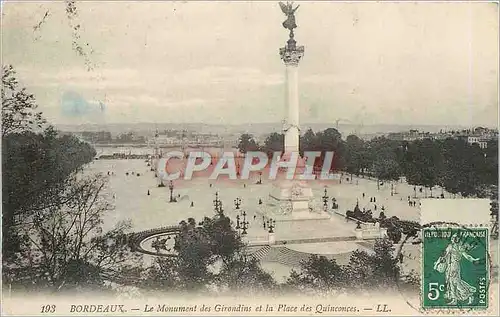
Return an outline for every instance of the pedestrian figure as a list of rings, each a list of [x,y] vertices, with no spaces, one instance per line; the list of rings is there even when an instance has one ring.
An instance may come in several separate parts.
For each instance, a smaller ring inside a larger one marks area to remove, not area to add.
[[[178,194],[178,198],[180,198],[180,194]]]
[[[373,200],[371,196],[370,198],[370,202],[373,202]]]
[[[116,194],[113,194],[113,199],[117,198],[116,197]]]
[[[259,203],[258,201],[259,205],[262,205],[262,199],[259,198]]]
[[[147,193],[148,197],[150,194],[150,190],[148,190]]]
[[[423,188],[421,186],[419,190],[420,192],[421,194],[423,192]]]
[[[375,212],[377,209],[377,205],[375,203],[374,208]]]
[[[375,203],[376,202],[376,198],[374,196],[373,198],[373,202]]]
[[[362,197],[365,198],[365,193],[362,193]]]
[[[246,184],[244,184],[244,188],[246,188]]]
[[[194,202],[191,202],[190,207],[194,207]]]
[[[385,207],[383,205],[381,209],[383,210],[381,211],[385,211]]]
[[[211,182],[209,185],[210,189],[212,186]]]
[[[263,228],[266,229],[266,224],[267,223],[263,222]]]
[[[253,217],[254,221],[256,219],[256,215],[254,215]]]
[[[408,201],[410,201],[410,196],[408,194]]]
[[[110,174],[109,170],[107,173],[108,177]]]

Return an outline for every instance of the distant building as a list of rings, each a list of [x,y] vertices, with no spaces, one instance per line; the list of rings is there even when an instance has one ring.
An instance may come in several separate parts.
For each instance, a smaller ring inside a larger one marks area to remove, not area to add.
[[[402,132],[390,133],[386,137],[392,140],[403,141],[411,142],[412,141],[427,139],[433,139],[434,137],[431,133],[427,132],[423,132],[416,130],[410,130],[406,132]]]
[[[442,140],[449,138],[458,139],[462,139],[471,145],[476,144],[482,149],[487,148],[489,141],[498,139],[498,130],[480,127],[472,129],[467,129],[455,131],[444,131],[442,130],[438,133],[421,132],[417,130],[410,130],[405,132],[389,133],[386,138],[398,141],[406,141],[408,142],[425,139]]]

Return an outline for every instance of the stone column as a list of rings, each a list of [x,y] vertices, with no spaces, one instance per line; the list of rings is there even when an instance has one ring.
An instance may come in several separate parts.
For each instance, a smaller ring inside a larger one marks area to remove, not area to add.
[[[284,148],[285,153],[295,152],[299,152],[299,138],[300,134],[299,121],[299,102],[298,79],[298,67],[300,59],[304,56],[304,46],[296,46],[296,42],[292,37],[287,41],[287,45],[280,49],[280,55],[285,64],[286,70],[286,100],[286,116],[284,122],[283,130],[285,135]]]

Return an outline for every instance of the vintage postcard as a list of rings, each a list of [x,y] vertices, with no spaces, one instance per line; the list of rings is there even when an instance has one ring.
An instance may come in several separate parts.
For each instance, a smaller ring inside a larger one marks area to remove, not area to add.
[[[333,316],[499,315],[498,202],[499,2],[271,1],[6,1],[1,1],[2,73],[2,262],[1,313],[5,315],[56,316],[205,316]]]

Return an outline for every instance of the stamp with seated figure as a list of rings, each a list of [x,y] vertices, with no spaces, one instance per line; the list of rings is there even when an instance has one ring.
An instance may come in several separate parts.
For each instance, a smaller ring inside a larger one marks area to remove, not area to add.
[[[470,228],[456,226],[458,227],[431,227],[423,229],[422,258],[422,281],[421,285],[422,297],[422,308],[426,310],[431,309],[487,309],[489,304],[489,270],[488,241],[489,233],[487,228],[476,227]]]

